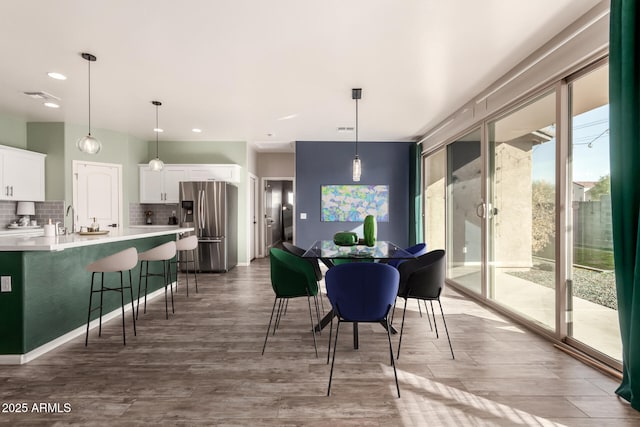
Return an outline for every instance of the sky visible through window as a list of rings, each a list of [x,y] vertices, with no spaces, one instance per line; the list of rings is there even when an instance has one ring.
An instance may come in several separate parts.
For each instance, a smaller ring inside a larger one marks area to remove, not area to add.
[[[573,117],[572,142],[573,181],[581,182],[586,181],[598,181],[601,177],[609,175],[610,168],[609,159],[609,105],[607,104]],[[551,183],[555,183],[555,139],[546,143],[535,146],[533,152],[533,180],[543,180]]]

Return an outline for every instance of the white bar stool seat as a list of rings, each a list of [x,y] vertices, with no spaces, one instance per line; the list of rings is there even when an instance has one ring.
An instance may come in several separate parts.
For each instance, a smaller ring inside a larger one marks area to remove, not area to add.
[[[139,315],[139,309],[140,295],[142,284],[142,278],[145,277],[144,298],[144,313],[146,313],[147,294],[148,284],[148,277],[157,276],[163,277],[164,281],[165,295],[165,305],[166,317],[168,320],[168,309],[167,286],[171,291],[172,313],[175,313],[173,295],[173,288],[170,282],[172,276],[171,271],[171,261],[176,255],[176,241],[171,241],[138,254],[138,259],[141,261],[138,294],[137,312],[136,317]],[[163,273],[149,273],[149,262],[162,261],[163,265]],[[146,271],[144,268],[146,261]]]
[[[101,330],[103,302],[103,293],[109,291],[115,291],[120,292],[121,296],[122,321],[123,337],[123,344],[126,345],[125,327],[124,302],[124,289],[128,288],[130,293],[134,333],[136,336],[135,313],[132,289],[131,269],[135,267],[138,261],[138,256],[136,248],[130,248],[98,260],[84,267],[87,271],[92,273],[91,280],[91,285],[85,341],[85,346],[88,345],[89,326],[91,318],[91,311],[99,310],[99,336],[101,336]],[[115,272],[120,272],[120,287],[104,287],[104,273],[112,273]],[[100,307],[92,308],[93,293],[100,293]],[[96,272],[101,274],[101,284],[99,289],[94,290],[94,280]],[[129,286],[124,286],[123,277],[123,271],[129,271]]]
[[[188,279],[189,275],[189,264],[193,263],[193,271],[196,289],[196,294],[198,291],[197,277],[196,270],[195,251],[198,246],[198,240],[197,236],[193,235],[188,237],[183,238],[176,241],[176,249],[178,253],[178,258],[176,262],[176,289],[178,282],[178,271],[181,264],[185,264],[186,274],[186,280],[187,298],[189,295]],[[190,261],[188,255],[190,251],[192,259]],[[185,259],[181,259],[182,252],[184,253]]]

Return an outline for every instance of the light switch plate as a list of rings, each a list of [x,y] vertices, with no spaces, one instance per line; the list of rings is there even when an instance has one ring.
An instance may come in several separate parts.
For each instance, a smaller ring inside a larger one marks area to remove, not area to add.
[[[0,292],[11,292],[11,276],[1,276],[0,279]]]
[[[306,219],[307,219],[307,213],[300,213],[300,218],[301,220]]]

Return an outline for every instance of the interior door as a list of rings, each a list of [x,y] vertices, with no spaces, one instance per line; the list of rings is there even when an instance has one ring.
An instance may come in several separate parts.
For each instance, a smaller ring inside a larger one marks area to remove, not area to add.
[[[250,191],[249,222],[249,242],[250,260],[256,259],[256,249],[257,233],[258,229],[257,224],[257,218],[258,216],[256,210],[258,203],[256,202],[257,194],[257,178],[254,176],[250,176]]]
[[[120,226],[122,222],[122,165],[90,162],[73,161],[73,201],[76,217],[75,221],[76,231],[82,226],[90,226],[94,217],[102,230],[109,226]]]
[[[264,221],[265,228],[264,232],[265,238],[265,254],[269,254],[269,249],[273,246],[273,238],[272,229],[274,221],[272,212],[273,210],[273,193],[272,188],[268,180],[265,184],[264,201],[265,223]]]

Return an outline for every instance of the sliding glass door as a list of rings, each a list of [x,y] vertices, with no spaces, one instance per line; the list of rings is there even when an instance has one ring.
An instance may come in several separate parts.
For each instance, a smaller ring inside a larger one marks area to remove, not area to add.
[[[569,270],[568,292],[569,304],[568,335],[615,359],[620,360],[622,353],[617,308],[614,268],[611,219],[609,140],[608,66],[604,65],[578,77],[569,84],[571,119],[571,134],[570,157],[572,222],[570,244],[571,266]]]
[[[481,293],[482,285],[482,216],[480,212],[482,204],[481,192],[482,182],[481,131],[478,129],[451,143],[447,147],[447,278],[477,293]]]
[[[442,149],[425,158],[424,168],[424,199],[425,203],[424,210],[426,219],[424,225],[425,238],[424,241],[427,245],[427,251],[445,248],[446,234],[446,204],[446,150]]]
[[[471,132],[450,142],[425,158],[425,240],[431,250],[444,246],[447,254],[447,279],[462,289],[486,299],[523,321],[613,366],[619,366],[622,351],[618,319],[613,255],[610,189],[608,71],[607,63],[603,60],[560,81],[537,95],[482,122]]]
[[[553,90],[513,112],[488,124],[489,138],[489,183],[486,213],[488,220],[488,256],[489,278],[488,297],[515,312],[553,330],[556,323],[555,268],[555,243],[556,231],[555,208],[556,186],[555,178],[556,168],[555,108],[556,94]]]

